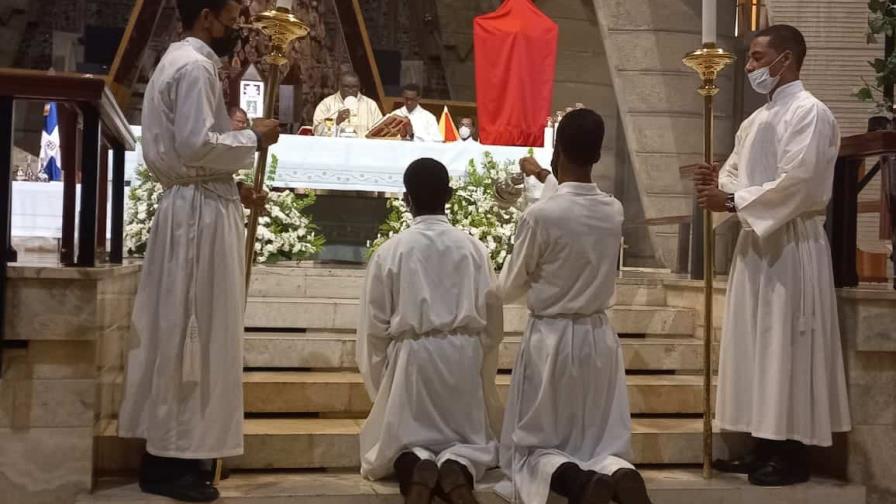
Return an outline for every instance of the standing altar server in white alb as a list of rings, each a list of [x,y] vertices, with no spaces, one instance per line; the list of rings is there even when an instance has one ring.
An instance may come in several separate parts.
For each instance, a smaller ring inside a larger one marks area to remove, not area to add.
[[[405,199],[415,218],[411,227],[385,242],[368,263],[357,337],[357,362],[374,405],[360,433],[361,475],[375,480],[396,473],[404,499],[411,504],[429,504],[435,489],[440,488],[451,504],[474,504],[473,483],[498,462],[497,431],[500,427],[500,403],[495,385],[498,346],[503,336],[503,310],[495,289],[496,279],[488,252],[481,243],[449,223],[444,210],[452,192],[446,167],[434,159],[420,159],[411,164],[404,175]]]
[[[769,102],[746,120],[738,131],[733,153],[718,175],[714,167],[704,165],[695,176],[700,205],[718,212],[736,212],[743,226],[731,266],[721,348],[715,423],[722,429],[747,432],[758,439],[757,449],[742,459],[714,463],[719,470],[749,474],[749,480],[756,485],[779,486],[805,481],[810,477],[805,445],[831,446],[833,433],[851,430],[830,251],[824,228],[826,206],[830,198],[840,137],[836,120],[825,105],[805,90],[799,76],[806,49],[804,38],[796,28],[778,24],[758,33],[752,42],[747,70],[755,91],[769,95]]]
[[[200,473],[198,460],[234,456],[243,453],[242,350],[244,299],[244,218],[241,201],[261,206],[265,197],[255,195],[249,187],[239,190],[232,176],[240,169],[251,167],[257,147],[277,142],[277,121],[256,121],[256,130],[232,131],[217,72],[221,57],[231,53],[240,36],[236,28],[241,3],[234,0],[180,0],[177,5],[188,38],[171,45],[156,68],[147,87],[143,108],[143,154],[149,170],[165,189],[154,218],[133,313],[133,332],[128,348],[127,372],[119,418],[119,436],[146,439],[146,453],[141,467],[140,484],[143,491],[190,501],[213,501],[219,494]]]
[[[499,290],[506,304],[525,298],[530,314],[513,374],[501,438],[501,468],[511,477],[513,500],[528,504],[545,504],[551,490],[567,498],[571,504],[607,504],[612,499],[621,504],[650,504],[642,477],[626,459],[630,457],[631,423],[621,344],[607,317],[606,310],[613,304],[623,212],[622,204],[591,181],[592,166],[599,161],[604,134],[604,120],[592,110],[580,109],[568,113],[559,124],[552,166],[555,178],[529,157],[521,161],[523,171],[546,183],[540,200],[525,211],[518,226],[514,249],[500,276]],[[499,486],[499,493],[512,493]]]

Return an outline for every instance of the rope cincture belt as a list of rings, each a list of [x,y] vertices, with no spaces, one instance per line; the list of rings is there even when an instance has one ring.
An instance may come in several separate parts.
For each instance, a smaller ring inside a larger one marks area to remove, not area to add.
[[[187,187],[194,185],[200,185],[204,183],[215,182],[230,182],[234,181],[233,176],[228,174],[222,175],[214,174],[216,175],[202,175],[190,177],[184,177],[168,183],[162,183],[163,189],[167,190],[175,186]]]

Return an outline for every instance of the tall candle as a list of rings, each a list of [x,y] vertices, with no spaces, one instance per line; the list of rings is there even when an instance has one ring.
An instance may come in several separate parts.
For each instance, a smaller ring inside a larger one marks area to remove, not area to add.
[[[281,8],[292,11],[293,1],[294,0],[277,0],[276,8]]]
[[[715,43],[717,35],[716,31],[717,25],[717,15],[716,11],[717,7],[717,0],[703,0],[702,5],[702,40],[704,44],[709,43]]]

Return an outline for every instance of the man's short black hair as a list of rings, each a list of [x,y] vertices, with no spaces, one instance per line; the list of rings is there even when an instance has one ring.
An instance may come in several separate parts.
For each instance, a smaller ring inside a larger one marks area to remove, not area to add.
[[[407,83],[409,84],[405,84],[402,88],[402,91],[409,91],[414,92],[419,96],[421,96],[421,86],[415,83]]]
[[[231,106],[228,110],[228,115],[232,118],[237,112],[241,113],[245,116],[248,117],[248,115],[246,111],[239,106],[233,105],[235,106]]]
[[[360,77],[359,76],[356,72],[350,70],[348,71],[344,71],[339,74],[339,82],[341,83],[342,80],[346,78],[352,78],[356,79],[360,81]]]
[[[177,7],[184,30],[192,29],[199,17],[201,13],[205,8],[215,13],[219,12],[230,3],[234,2],[238,3],[239,0],[177,0]]]
[[[605,128],[604,121],[601,116],[591,109],[582,108],[571,111],[565,115],[558,126],[556,143],[563,155],[570,163],[580,166],[590,166],[599,161],[604,138]]]
[[[413,204],[415,214],[419,215],[444,213],[444,208],[451,195],[450,179],[446,167],[440,161],[430,158],[422,158],[412,162],[405,171],[403,180],[407,193]]]
[[[780,54],[786,51],[791,51],[795,60],[797,69],[801,69],[803,63],[807,53],[807,48],[804,36],[798,29],[792,26],[784,24],[776,24],[768,27],[756,33],[754,38],[765,37],[769,37],[769,45]]]

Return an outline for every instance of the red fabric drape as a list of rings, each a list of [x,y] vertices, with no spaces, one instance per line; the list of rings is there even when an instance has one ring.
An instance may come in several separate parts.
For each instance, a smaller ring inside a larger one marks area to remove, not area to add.
[[[474,21],[474,40],[477,104],[480,140],[485,145],[542,146],[546,119],[550,114],[555,73],[558,32],[558,26],[534,6],[532,0],[505,0],[497,11],[477,17]]]

